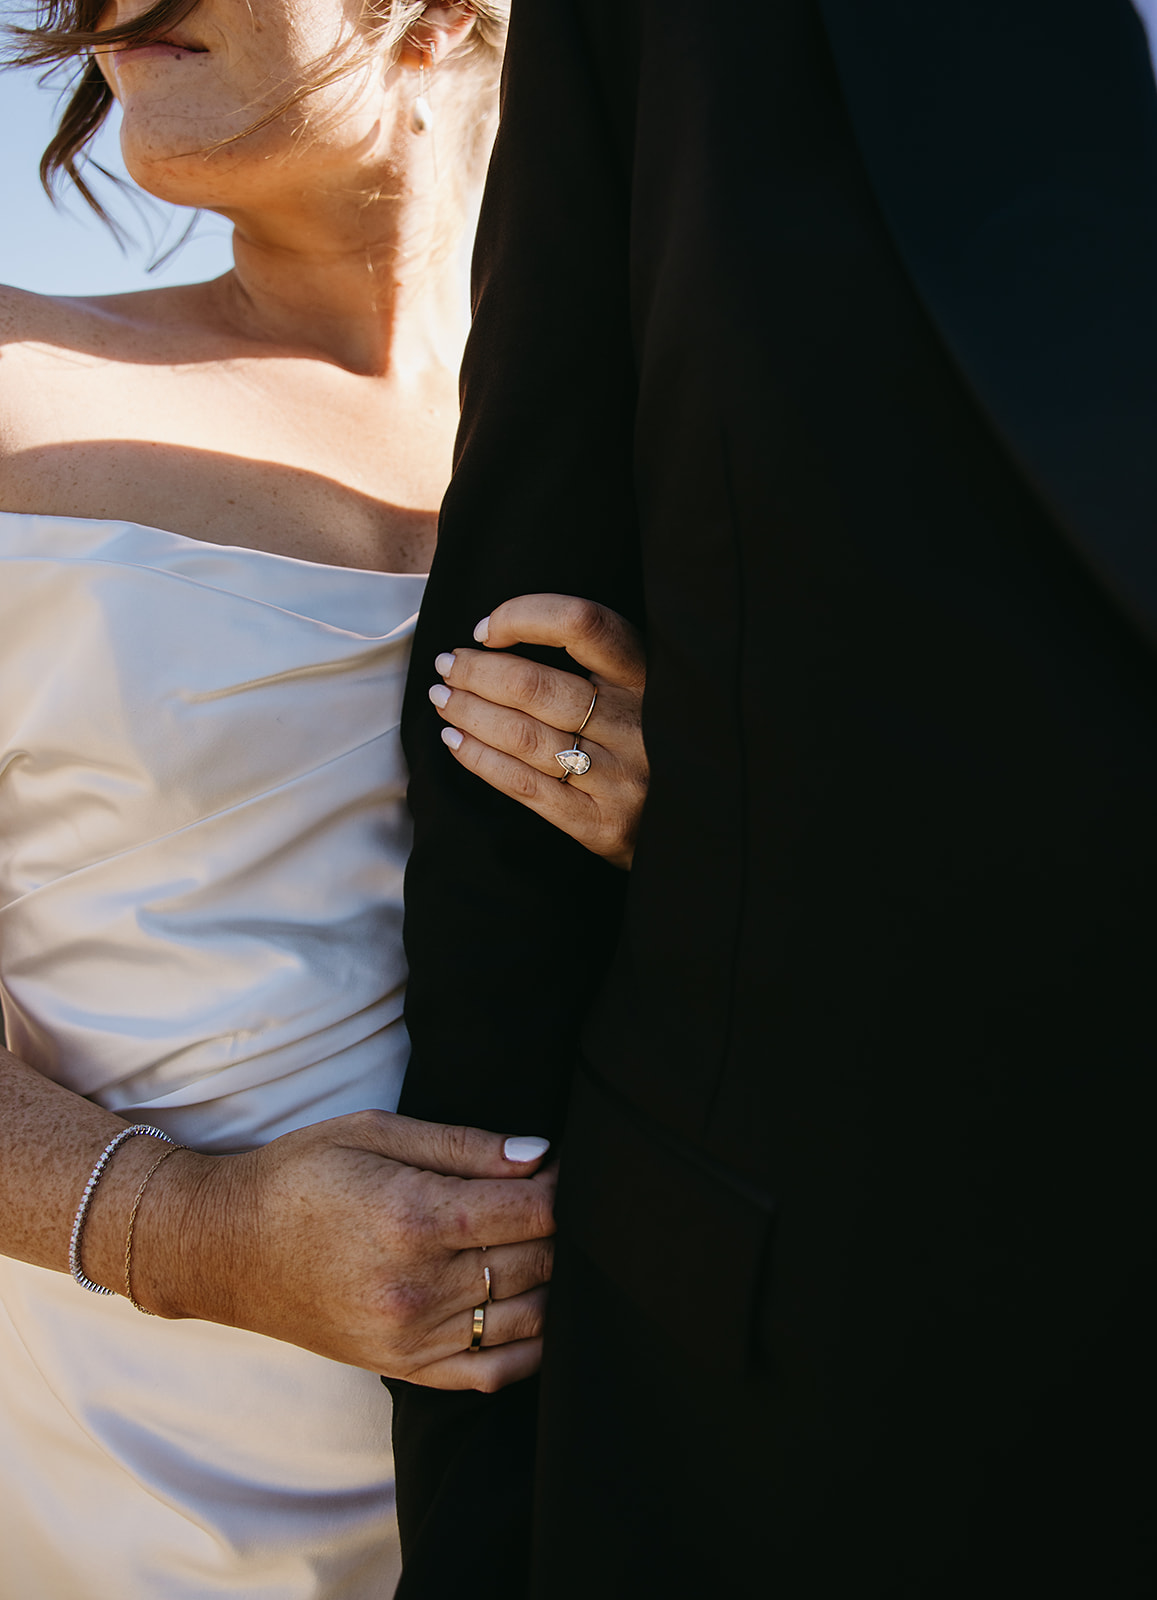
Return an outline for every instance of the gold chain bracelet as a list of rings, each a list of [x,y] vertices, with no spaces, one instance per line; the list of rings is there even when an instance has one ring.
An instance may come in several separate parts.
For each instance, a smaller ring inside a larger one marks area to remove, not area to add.
[[[152,1316],[158,1315],[140,1304],[133,1295],[131,1277],[132,1246],[135,1226],[140,1205],[147,1186],[161,1165],[171,1156],[181,1150],[189,1148],[182,1145],[172,1144],[160,1154],[147,1171],[138,1189],[129,1217],[126,1240],[124,1265],[125,1283],[125,1294],[131,1305],[142,1314]]]

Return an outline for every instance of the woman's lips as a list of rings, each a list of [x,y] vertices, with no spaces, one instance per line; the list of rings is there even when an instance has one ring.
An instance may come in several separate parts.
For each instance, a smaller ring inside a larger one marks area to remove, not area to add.
[[[177,59],[207,53],[206,49],[163,41],[152,41],[122,49],[115,53],[119,58],[136,60],[170,58]]]

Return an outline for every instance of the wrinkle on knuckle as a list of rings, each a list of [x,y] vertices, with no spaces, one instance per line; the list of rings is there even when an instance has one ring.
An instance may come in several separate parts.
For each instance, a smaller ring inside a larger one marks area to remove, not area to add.
[[[453,654],[453,664],[443,680],[452,690],[465,691],[470,689],[474,671],[474,652],[457,650]]]
[[[564,631],[582,640],[593,641],[603,636],[606,631],[606,615],[602,607],[587,598],[571,597],[564,602],[562,620]]]
[[[519,764],[511,769],[507,786],[514,797],[530,802],[538,798],[541,779],[539,774],[527,766]]]
[[[536,1296],[524,1306],[519,1308],[509,1333],[509,1339],[513,1341],[538,1337],[543,1327],[545,1307],[540,1297]]]
[[[524,761],[532,760],[538,753],[538,737],[534,728],[526,719],[519,717],[512,721],[509,732],[509,745],[511,754]]]
[[[540,1190],[536,1192],[536,1198],[527,1216],[528,1230],[527,1238],[548,1241],[555,1232],[553,1189],[545,1193]]]
[[[521,658],[512,658],[509,688],[515,702],[521,704],[533,704],[541,696],[543,689],[543,669],[535,662]]]
[[[443,1154],[446,1164],[454,1168],[459,1168],[467,1163],[471,1142],[469,1130],[463,1125],[446,1124],[441,1131],[441,1138],[443,1146]]]
[[[467,737],[465,741],[454,754],[456,760],[469,770],[475,772],[479,772],[486,753],[486,747],[482,741],[473,737]]]

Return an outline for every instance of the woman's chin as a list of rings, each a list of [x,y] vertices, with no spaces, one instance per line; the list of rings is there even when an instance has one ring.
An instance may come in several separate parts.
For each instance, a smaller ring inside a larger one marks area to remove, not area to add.
[[[219,170],[222,165],[232,166],[227,151],[209,152],[203,147],[185,151],[159,153],[137,149],[128,141],[122,139],[122,153],[126,169],[135,184],[153,198],[178,207],[200,209],[217,209],[227,201],[235,185],[228,182],[228,174]]]

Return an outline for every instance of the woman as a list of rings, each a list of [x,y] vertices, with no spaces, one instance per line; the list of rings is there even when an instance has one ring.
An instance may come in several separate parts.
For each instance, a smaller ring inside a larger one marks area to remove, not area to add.
[[[462,250],[490,136],[502,21],[495,8],[333,0],[164,0],[149,13],[61,0],[25,42],[24,59],[88,62],[48,164],[68,171],[115,93],[130,173],[160,199],[215,209],[236,224],[236,269],[213,283],[96,300],[48,300],[10,290],[0,303],[0,629],[6,666],[0,724],[0,972],[10,1053],[0,1058],[0,1594],[17,1597],[381,1596],[392,1580],[387,1405],[378,1372],[445,1387],[499,1387],[535,1370],[552,1229],[543,1142],[393,1118],[404,1062],[400,892],[407,837],[397,723],[408,645],[450,462],[457,368],[466,322]],[[488,644],[571,643],[588,678],[461,648],[438,658],[434,699],[456,758],[624,867],[645,772],[638,734],[639,651],[617,618],[557,597],[519,597],[493,615]],[[563,785],[554,753],[578,750],[583,725],[601,760]]]

